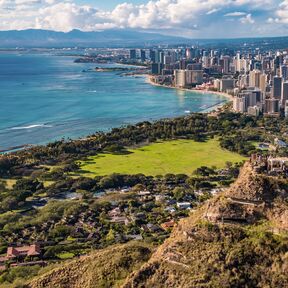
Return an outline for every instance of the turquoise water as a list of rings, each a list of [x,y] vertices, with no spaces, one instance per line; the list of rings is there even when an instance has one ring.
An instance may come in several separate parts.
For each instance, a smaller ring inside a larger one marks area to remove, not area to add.
[[[73,63],[74,58],[66,56],[57,56],[49,54],[35,54],[5,53],[1,52],[0,57],[0,150],[15,146],[26,144],[41,144],[65,137],[75,138],[84,136],[100,130],[105,131],[115,127],[145,120],[151,120],[182,115],[189,111],[198,112],[226,101],[223,97],[210,94],[193,93],[152,86],[146,82],[146,78],[124,77],[120,76],[118,72],[99,73],[82,71],[100,65]]]

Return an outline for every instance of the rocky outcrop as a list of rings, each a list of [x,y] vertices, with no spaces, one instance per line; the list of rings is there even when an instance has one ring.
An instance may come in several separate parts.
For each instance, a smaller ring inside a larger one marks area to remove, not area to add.
[[[149,262],[143,265],[140,270],[132,273],[126,281],[122,288],[163,287],[200,288],[207,287],[234,287],[288,287],[288,219],[287,190],[285,184],[275,178],[257,174],[253,170],[248,162],[242,170],[238,180],[225,192],[214,198],[186,219],[181,221],[168,240],[154,253]]]

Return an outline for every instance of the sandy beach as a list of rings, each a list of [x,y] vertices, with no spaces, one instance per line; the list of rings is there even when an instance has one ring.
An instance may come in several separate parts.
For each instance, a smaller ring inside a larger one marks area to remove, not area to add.
[[[233,101],[233,96],[227,93],[215,91],[205,90],[191,89],[185,88],[181,88],[170,86],[158,84],[151,80],[151,75],[147,75],[146,82],[154,86],[164,87],[165,88],[176,89],[181,91],[194,92],[206,94],[209,93],[209,94],[213,94],[217,95],[222,96],[229,99],[231,101]]]

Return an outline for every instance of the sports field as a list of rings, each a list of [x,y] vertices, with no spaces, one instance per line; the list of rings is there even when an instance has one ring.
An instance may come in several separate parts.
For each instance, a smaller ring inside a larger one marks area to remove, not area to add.
[[[227,161],[234,162],[239,162],[246,159],[245,158],[237,154],[221,148],[217,139],[213,139],[206,142],[196,142],[192,140],[180,140],[160,142],[139,148],[130,150],[131,154],[124,155],[102,154],[88,158],[88,160],[81,163],[81,168],[84,176],[108,175],[113,173],[130,174],[135,174],[140,173],[153,176],[158,175],[163,175],[168,173],[179,174],[183,173],[189,175],[197,168],[201,166],[215,166],[218,168],[224,167]]]

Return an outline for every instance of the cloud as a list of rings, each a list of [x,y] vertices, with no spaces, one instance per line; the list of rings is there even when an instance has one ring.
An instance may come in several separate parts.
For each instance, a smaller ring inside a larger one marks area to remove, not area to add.
[[[145,29],[151,31],[164,31],[165,33],[186,35],[206,37],[216,36],[221,34],[226,37],[230,34],[234,35],[250,35],[249,28],[244,27],[248,25],[242,25],[236,29],[231,25],[227,27],[227,23],[228,19],[232,20],[234,16],[236,20],[244,24],[265,25],[275,25],[276,22],[288,23],[288,0],[282,1],[282,7],[278,6],[280,0],[152,0],[148,1],[144,4],[133,4],[133,0],[127,0],[123,3],[116,6],[110,10],[100,10],[94,7],[91,1],[86,0],[87,5],[84,0],[79,4],[78,0],[0,0],[0,30],[15,29],[38,28],[62,31],[69,31],[73,29],[78,29],[86,31],[98,30],[116,28]],[[218,12],[222,10],[222,16]]]
[[[206,15],[210,15],[215,13],[221,10],[219,9],[215,8],[211,10],[206,13]]]
[[[244,12],[231,12],[224,15],[226,17],[235,17],[246,16],[246,13]]]
[[[97,10],[89,6],[79,6],[74,3],[58,3],[54,5],[39,9],[39,15],[36,19],[38,27],[45,29],[52,29],[58,31],[63,31],[67,32],[73,29],[80,29],[89,31],[95,29],[95,25],[97,24]]]
[[[255,20],[253,19],[251,14],[248,14],[244,17],[240,18],[240,22],[243,24],[254,24],[255,22]]]
[[[268,22],[273,23],[277,23],[288,24],[288,0],[285,0],[279,4],[278,8],[275,13],[276,17],[274,19],[269,17]]]

